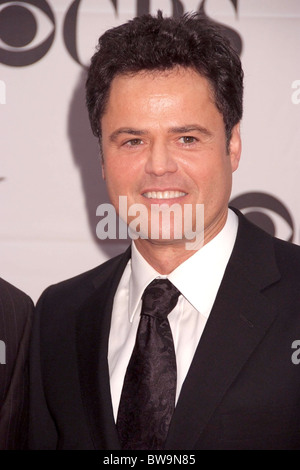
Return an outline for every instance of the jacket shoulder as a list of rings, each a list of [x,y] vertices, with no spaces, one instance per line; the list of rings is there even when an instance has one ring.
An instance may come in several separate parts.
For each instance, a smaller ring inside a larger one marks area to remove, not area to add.
[[[298,279],[300,284],[300,246],[286,241],[281,240],[277,238],[274,238],[274,247],[275,257],[281,272],[291,273],[289,274]]]
[[[99,288],[106,282],[114,278],[119,269],[123,270],[125,267],[130,257],[130,249],[127,249],[126,252],[108,260],[100,265],[92,269],[68,279],[52,285],[45,289],[38,301],[37,308],[46,303],[49,308],[59,305],[62,306],[68,304],[71,308],[77,306]]]
[[[24,324],[25,325],[28,319],[32,317],[34,306],[32,299],[28,295],[18,288],[0,277],[0,312],[2,312],[3,318],[5,322],[12,321],[17,322],[18,325]]]
[[[24,292],[12,284],[2,278],[0,278],[0,295],[1,299],[9,300],[14,302],[18,302],[22,303],[31,304],[32,302],[31,298]]]

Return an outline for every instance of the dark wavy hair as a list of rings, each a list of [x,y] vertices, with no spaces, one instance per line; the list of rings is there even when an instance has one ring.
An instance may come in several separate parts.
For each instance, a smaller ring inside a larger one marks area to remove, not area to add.
[[[212,90],[216,106],[222,115],[228,144],[230,139],[233,126],[241,120],[243,108],[243,73],[239,57],[228,41],[221,33],[217,26],[206,17],[198,13],[189,13],[177,18],[163,17],[162,12],[158,11],[157,16],[145,15],[132,19],[126,23],[108,30],[100,37],[96,51],[91,60],[86,85],[86,101],[93,133],[101,140],[101,130],[100,121],[104,113],[109,96],[111,82],[117,75],[136,73],[141,71],[168,70],[178,66],[193,69],[208,80]]]

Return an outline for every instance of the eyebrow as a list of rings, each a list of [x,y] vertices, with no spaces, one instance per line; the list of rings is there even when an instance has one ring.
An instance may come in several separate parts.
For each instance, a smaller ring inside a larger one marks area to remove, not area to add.
[[[212,136],[212,134],[207,128],[197,125],[189,125],[187,126],[173,127],[168,130],[168,133],[182,134],[189,133],[196,131],[204,135],[208,136]]]
[[[197,125],[190,125],[186,126],[171,127],[168,131],[169,134],[183,134],[193,132],[195,131],[207,136],[212,136],[212,134],[207,128]],[[115,142],[120,134],[127,134],[135,136],[144,136],[150,133],[146,130],[142,130],[131,128],[122,127],[116,130],[110,134],[109,139],[110,141]]]
[[[115,142],[120,134],[127,134],[137,136],[144,136],[148,134],[148,132],[144,130],[140,130],[131,128],[120,128],[111,133],[109,137],[109,139],[110,141]]]

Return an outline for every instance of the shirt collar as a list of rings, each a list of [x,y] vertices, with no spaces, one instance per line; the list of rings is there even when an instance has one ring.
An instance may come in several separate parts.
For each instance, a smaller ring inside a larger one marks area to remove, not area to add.
[[[131,262],[131,274],[129,286],[129,309],[130,321],[132,321],[134,315],[138,307],[142,296],[145,289],[148,285],[153,280],[158,277],[162,278],[167,276],[161,276],[143,257],[139,252],[136,247],[134,242],[132,243]]]
[[[132,270],[130,278],[129,291],[129,310],[130,320],[131,322],[139,306],[144,290],[151,281],[156,278],[168,278],[177,288],[182,294],[193,306],[193,307],[204,315],[208,316],[214,302],[235,242],[238,226],[238,218],[234,212],[229,209],[226,223],[223,228],[210,242],[205,245],[168,275],[162,275],[155,270],[142,256],[138,251],[134,243],[132,243],[132,253],[131,264]]]

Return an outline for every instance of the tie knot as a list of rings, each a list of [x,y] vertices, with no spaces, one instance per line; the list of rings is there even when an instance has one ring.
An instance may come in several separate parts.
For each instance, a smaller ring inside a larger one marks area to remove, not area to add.
[[[143,294],[142,300],[143,300],[141,315],[142,314],[153,316],[164,320],[167,316],[173,309],[176,305],[180,293],[176,287],[167,279],[155,279],[147,286]]]

